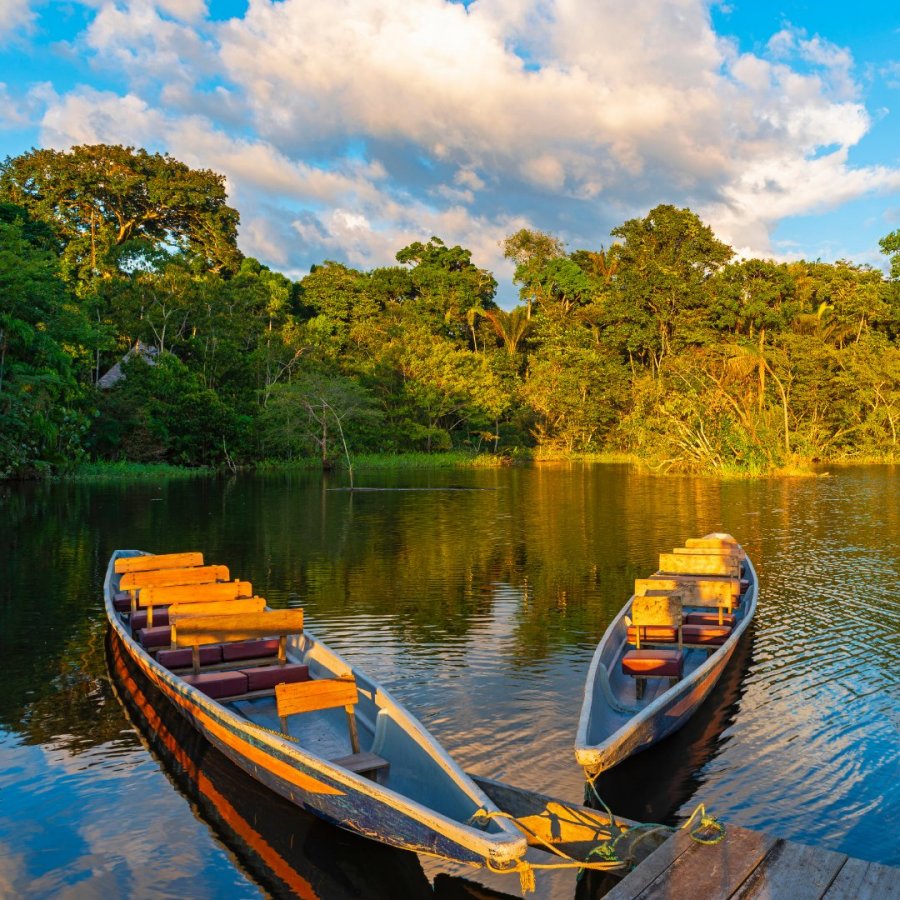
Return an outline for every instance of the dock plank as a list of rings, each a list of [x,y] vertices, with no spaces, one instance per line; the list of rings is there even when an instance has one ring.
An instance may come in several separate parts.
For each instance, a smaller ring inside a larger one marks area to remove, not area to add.
[[[843,866],[827,891],[823,894],[823,900],[897,900],[900,896],[900,869],[852,858]]]
[[[744,900],[819,900],[847,861],[845,854],[786,841],[779,841],[733,896]]]
[[[686,832],[680,832],[667,842],[631,873],[607,896],[613,900],[648,900],[678,897],[730,897],[750,876],[777,843],[777,838],[729,825],[725,840],[715,845],[704,845],[693,841]]]
[[[608,893],[604,895],[604,900],[631,900],[641,895],[642,891],[671,868],[674,861],[688,850],[693,842],[685,832],[678,832],[660,846]]]

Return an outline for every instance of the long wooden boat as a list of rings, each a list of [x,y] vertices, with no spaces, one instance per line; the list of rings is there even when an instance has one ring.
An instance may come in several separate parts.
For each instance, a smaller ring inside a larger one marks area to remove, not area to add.
[[[117,550],[110,559],[104,586],[106,611],[110,626],[133,664],[203,736],[235,764],[276,793],[332,824],[396,847],[500,871],[515,868],[527,850],[524,836],[508,819],[490,817],[499,810],[418,721],[377,682],[355,669],[302,627],[302,610],[269,610],[246,582],[230,582],[227,568],[204,566],[201,554],[150,555],[134,550]]]
[[[588,674],[575,743],[575,757],[590,778],[674,733],[693,715],[718,681],[755,616],[758,594],[758,578],[753,564],[732,536],[718,533],[686,541],[684,547],[660,555],[660,568],[651,578],[638,580],[631,598],[608,627],[595,652]]]

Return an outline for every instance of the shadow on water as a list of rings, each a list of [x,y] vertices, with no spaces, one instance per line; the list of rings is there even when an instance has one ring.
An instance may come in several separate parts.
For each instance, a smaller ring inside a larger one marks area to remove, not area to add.
[[[435,896],[415,854],[397,850],[339,829],[301,810],[249,777],[202,737],[145,678],[123,651],[121,641],[110,632],[105,646],[115,692],[143,740],[170,779],[249,876],[274,897],[333,898],[410,898]]]
[[[595,784],[597,792],[616,814],[642,822],[656,822],[675,825],[674,813],[698,793],[704,782],[703,768],[724,750],[731,738],[725,732],[735,719],[744,689],[743,678],[750,664],[754,636],[752,628],[740,643],[720,680],[696,714],[677,732],[658,744],[628,759],[597,777]],[[597,806],[596,799],[588,797],[588,805]]]

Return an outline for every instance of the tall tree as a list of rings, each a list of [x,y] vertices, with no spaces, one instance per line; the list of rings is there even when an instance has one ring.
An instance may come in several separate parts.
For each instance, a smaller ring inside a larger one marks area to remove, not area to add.
[[[680,345],[700,339],[697,329],[709,302],[708,282],[712,274],[732,258],[733,250],[715,237],[712,231],[690,210],[660,204],[641,219],[631,219],[611,232],[623,242],[616,249],[619,266],[615,279],[614,301],[608,309],[626,351],[638,354],[651,362],[656,371],[662,359]]]
[[[26,207],[33,217],[50,223],[64,245],[63,272],[69,281],[84,283],[117,270],[116,249],[132,242],[143,242],[150,248],[179,249],[203,268],[218,272],[234,271],[241,258],[236,243],[238,212],[226,204],[225,177],[209,170],[195,170],[168,155],[127,147],[100,144],[75,147],[68,151],[36,149],[0,164],[0,199]]]

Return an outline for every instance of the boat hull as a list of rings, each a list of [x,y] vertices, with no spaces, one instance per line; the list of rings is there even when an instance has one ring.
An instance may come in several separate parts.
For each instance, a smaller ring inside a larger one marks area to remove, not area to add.
[[[197,731],[240,769],[282,797],[338,827],[402,849],[500,870],[514,867],[525,851],[525,839],[506,822],[496,823],[501,832],[488,835],[474,827],[450,819],[358,775],[307,752],[278,733],[246,721],[158,664],[130,635],[112,608],[112,560],[107,577],[106,602],[107,618],[124,655]],[[493,805],[473,783],[470,794],[474,810],[481,806],[493,810]],[[457,768],[450,760],[437,761],[444,771]]]
[[[749,631],[755,612],[758,593],[758,578],[751,562],[747,559],[745,564],[750,581],[743,602],[744,613],[728,640],[694,671],[641,709],[628,710],[630,717],[620,720],[604,734],[599,734],[593,719],[606,709],[614,708],[607,672],[616,664],[625,642],[625,617],[630,608],[629,602],[608,628],[596,651],[589,671],[575,749],[576,759],[590,779],[664,739],[679,730],[706,700],[732,659],[739,643]]]

